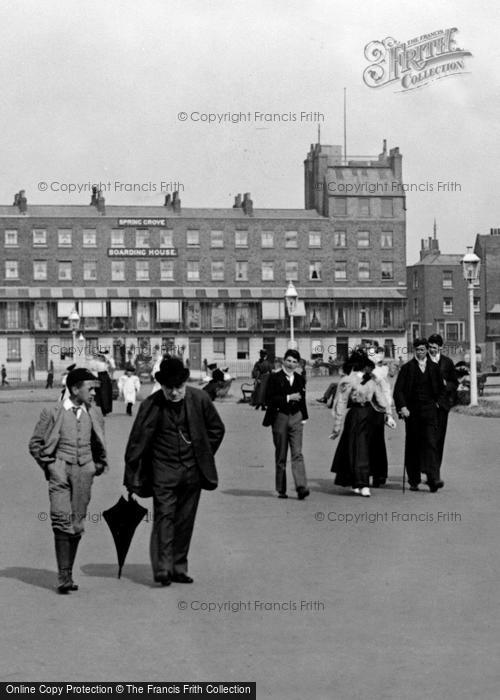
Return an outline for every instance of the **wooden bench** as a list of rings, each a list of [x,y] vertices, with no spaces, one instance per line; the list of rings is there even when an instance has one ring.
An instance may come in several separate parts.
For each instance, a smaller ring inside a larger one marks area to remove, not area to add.
[[[248,383],[243,383],[241,386],[242,397],[241,402],[244,403],[250,403],[252,396],[254,392],[254,384]]]

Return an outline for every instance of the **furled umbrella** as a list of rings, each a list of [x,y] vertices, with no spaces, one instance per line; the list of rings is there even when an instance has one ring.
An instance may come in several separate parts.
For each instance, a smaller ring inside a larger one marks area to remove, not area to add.
[[[136,529],[148,511],[137,502],[129,492],[128,500],[121,496],[116,504],[102,513],[103,516],[110,530],[114,540],[118,558],[118,578],[121,577],[122,569],[134,534]]]

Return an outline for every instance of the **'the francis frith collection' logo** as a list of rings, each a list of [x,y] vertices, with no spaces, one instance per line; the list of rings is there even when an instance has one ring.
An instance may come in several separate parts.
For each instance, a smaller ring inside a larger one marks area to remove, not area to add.
[[[465,57],[472,57],[470,52],[457,47],[455,39],[458,28],[451,28],[443,30],[438,30],[401,43],[392,37],[388,37],[381,41],[373,41],[365,46],[365,58],[372,64],[363,71],[363,80],[368,87],[373,88],[383,87],[399,81],[402,91],[413,89],[427,85],[434,80],[465,72]]]

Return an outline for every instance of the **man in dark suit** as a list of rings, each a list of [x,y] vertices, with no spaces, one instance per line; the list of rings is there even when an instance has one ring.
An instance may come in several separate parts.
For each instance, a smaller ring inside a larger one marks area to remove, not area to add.
[[[72,571],[79,543],[84,530],[85,518],[90,498],[93,479],[107,470],[107,462],[104,433],[104,420],[100,409],[93,404],[96,377],[85,368],[78,368],[69,372],[66,381],[67,397],[50,408],[43,409],[29,444],[29,451],[43,470],[49,486],[50,514],[55,543],[56,556],[58,567],[58,593],[65,594],[79,589],[73,581]]]
[[[403,365],[398,375],[394,389],[394,403],[399,416],[405,420],[406,431],[405,452],[405,464],[411,491],[418,491],[422,473],[427,474],[427,481],[430,491],[434,493],[445,484],[440,478],[440,465],[438,441],[438,410],[446,401],[442,375],[437,365],[428,356],[428,341],[424,338],[415,340],[413,344],[415,355],[413,359]]]
[[[153,496],[154,516],[150,548],[151,561],[155,580],[166,587],[172,582],[192,583],[193,579],[188,574],[188,555],[201,489],[212,490],[217,487],[218,479],[214,456],[223,439],[225,428],[207,392],[185,385],[190,373],[179,358],[172,357],[162,361],[155,378],[161,387],[142,402],[131,431],[126,449],[124,483],[128,490],[142,497]]]
[[[443,455],[445,439],[446,435],[449,411],[456,402],[456,394],[458,386],[458,379],[455,367],[453,361],[448,357],[442,354],[443,340],[442,336],[438,334],[433,334],[428,338],[429,352],[430,359],[439,366],[445,385],[445,398],[438,410],[438,449],[439,465],[441,466]]]
[[[306,498],[309,494],[302,450],[303,425],[308,418],[308,414],[305,399],[305,382],[303,376],[297,374],[301,358],[297,350],[289,349],[285,354],[282,369],[276,373],[272,373],[269,379],[266,394],[266,400],[267,410],[263,422],[263,426],[272,426],[273,441],[275,448],[276,488],[279,498],[287,498],[286,466],[288,446],[291,450],[291,466],[297,494],[299,500]]]

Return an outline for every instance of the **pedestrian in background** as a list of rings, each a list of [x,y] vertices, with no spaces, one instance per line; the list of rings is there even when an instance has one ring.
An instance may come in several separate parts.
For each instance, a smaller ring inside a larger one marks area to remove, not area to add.
[[[28,449],[42,469],[49,484],[50,514],[55,543],[55,547],[58,570],[58,593],[65,594],[77,590],[78,586],[73,581],[72,572],[78,546],[83,533],[86,514],[90,498],[93,479],[107,470],[107,461],[104,434],[104,421],[101,411],[93,404],[96,377],[85,368],[77,368],[68,373],[65,385],[70,395],[52,407],[43,409],[30,441]]]
[[[252,377],[254,380],[254,389],[251,402],[255,409],[256,410],[260,409],[265,410],[266,406],[266,400],[267,384],[273,368],[273,364],[269,361],[267,352],[263,349],[259,351],[260,358],[254,365],[252,372]]]
[[[405,420],[406,437],[404,459],[411,491],[418,491],[422,473],[426,474],[429,490],[434,493],[445,485],[440,476],[439,440],[438,427],[438,408],[446,405],[445,384],[438,366],[428,356],[428,342],[425,337],[413,341],[414,358],[403,365],[398,374],[394,389],[394,403],[399,416]]]
[[[52,360],[51,360],[48,371],[47,376],[45,389],[49,389],[53,388],[54,370],[53,364]]]
[[[125,368],[125,373],[118,379],[118,388],[120,395],[126,404],[126,413],[128,416],[132,416],[132,409],[136,401],[138,392],[140,391],[141,385],[139,379],[135,373],[135,368],[131,365],[127,365]]]
[[[1,373],[0,371],[1,377],[1,385],[4,386],[9,385],[9,383],[7,380],[7,372],[5,367],[3,363],[1,366]]]
[[[457,400],[458,376],[453,361],[448,357],[442,354],[443,340],[442,336],[438,334],[433,334],[428,338],[429,352],[429,357],[439,367],[445,386],[445,396],[438,408],[438,455],[439,467],[441,467],[443,457],[445,440],[446,436],[449,411],[455,404]]]
[[[334,421],[330,439],[335,439],[341,434],[332,464],[331,471],[336,473],[335,484],[346,487],[351,487],[353,493],[366,497],[371,495],[369,485],[371,460],[373,456],[372,448],[373,436],[377,426],[377,413],[370,402],[375,399],[378,407],[384,412],[384,420],[392,427],[396,426],[391,415],[390,401],[388,402],[380,380],[372,374],[375,365],[363,350],[354,350],[345,364],[343,370],[345,374],[339,382],[333,405],[332,413]],[[342,422],[344,422],[343,429],[341,433]]]
[[[206,392],[210,397],[212,401],[216,400],[218,391],[223,387],[224,383],[224,372],[216,367],[212,372],[212,376],[210,380],[206,385],[202,387],[202,390]]]
[[[112,412],[112,383],[110,373],[111,367],[104,352],[97,354],[91,365],[92,371],[96,372],[99,384],[96,388],[96,392],[95,399],[96,403],[101,409],[103,417]]]
[[[383,393],[385,401],[381,407],[378,403],[376,392],[370,403],[372,407],[374,428],[370,448],[370,474],[372,478],[372,486],[375,488],[385,485],[388,474],[388,462],[385,435],[386,415],[392,415],[392,392],[389,380],[389,369],[388,365],[384,363],[385,356],[385,352],[383,348],[374,348],[373,351],[369,351],[369,356],[375,364],[372,374],[378,381],[379,387]]]
[[[59,401],[63,400],[68,397],[69,397],[69,393],[67,389],[66,384],[67,378],[70,372],[76,368],[76,362],[67,367],[61,376],[61,384],[62,388],[60,396]]]
[[[264,418],[263,425],[272,427],[273,442],[275,447],[275,483],[279,498],[287,498],[287,486],[286,467],[288,447],[291,451],[291,468],[298,499],[302,500],[310,494],[307,484],[307,479],[302,449],[303,427],[308,418],[308,413],[305,398],[305,380],[299,372],[301,359],[298,351],[290,348],[285,354],[281,371],[270,374],[266,396],[266,402],[267,410]]]

